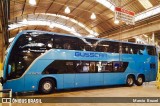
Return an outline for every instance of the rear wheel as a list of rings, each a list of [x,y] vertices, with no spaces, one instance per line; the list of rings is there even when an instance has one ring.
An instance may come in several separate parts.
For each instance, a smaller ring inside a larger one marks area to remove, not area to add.
[[[55,88],[55,83],[52,79],[48,78],[44,78],[46,79],[42,79],[40,82],[39,89],[41,93],[46,94],[53,93],[53,92]]]
[[[137,77],[136,84],[137,86],[141,86],[143,84],[144,80],[143,75],[142,77],[141,75]]]
[[[131,75],[130,74],[127,78],[126,83],[127,86],[133,86],[135,82],[134,77]]]

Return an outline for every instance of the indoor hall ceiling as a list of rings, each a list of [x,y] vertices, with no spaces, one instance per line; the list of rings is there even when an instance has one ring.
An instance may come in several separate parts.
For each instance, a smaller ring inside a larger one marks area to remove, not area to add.
[[[19,28],[17,28],[11,31],[10,34],[11,36],[9,37],[14,37],[14,35],[15,35],[21,31],[24,30],[39,30],[44,31],[55,32],[59,33],[70,34],[69,32],[55,27],[56,28],[48,28],[48,26],[43,26],[34,25],[30,26],[26,26]]]
[[[47,21],[52,22],[66,26],[70,28],[74,28],[76,32],[81,34],[82,35],[86,36],[90,34],[90,33],[87,29],[94,31],[92,32],[96,32],[100,35],[97,37],[102,37],[107,36],[110,34],[117,33],[118,31],[123,30],[134,27],[138,25],[141,25],[149,21],[144,20],[146,21],[139,21],[134,25],[126,25],[125,23],[121,23],[118,25],[114,24],[114,12],[107,8],[106,7],[95,0],[36,0],[37,3],[36,6],[32,6],[29,4],[29,0],[10,0],[10,17],[9,24],[11,24],[19,22],[23,20],[23,19],[27,19],[27,21],[31,21],[35,20],[42,21]],[[115,6],[119,6],[125,9],[135,12],[135,14],[137,14],[146,10],[141,3],[137,0],[107,0],[110,1]],[[10,33],[10,37],[15,35],[17,33],[22,30],[29,29],[44,30],[62,33],[72,33],[68,31],[67,32],[62,28],[51,28],[45,25],[44,26],[34,25],[32,26],[26,26],[11,30]],[[160,0],[149,0],[150,3],[154,6],[160,5]],[[64,11],[67,6],[70,8],[71,12],[67,15]],[[95,13],[96,17],[94,20],[90,19],[91,13]],[[76,23],[81,23],[86,27],[82,27]],[[59,17],[63,16],[67,17],[67,19],[63,17]],[[75,20],[78,22],[72,21],[70,20]],[[121,25],[123,28],[121,29]],[[49,15],[52,14],[54,15]],[[154,20],[149,20],[152,21]]]

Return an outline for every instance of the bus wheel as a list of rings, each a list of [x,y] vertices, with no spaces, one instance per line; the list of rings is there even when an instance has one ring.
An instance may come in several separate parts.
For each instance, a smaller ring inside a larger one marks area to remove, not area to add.
[[[144,80],[142,75],[141,75],[137,77],[136,84],[137,86],[141,86],[143,84]]]
[[[55,88],[55,84],[53,80],[49,78],[44,78],[46,79],[42,79],[39,86],[39,89],[41,93],[48,94],[53,92]]]
[[[134,77],[131,75],[130,74],[127,78],[126,83],[127,86],[133,86],[135,82]]]

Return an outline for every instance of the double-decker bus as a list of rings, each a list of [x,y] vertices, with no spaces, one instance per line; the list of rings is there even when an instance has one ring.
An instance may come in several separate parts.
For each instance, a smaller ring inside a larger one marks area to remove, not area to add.
[[[158,59],[156,50],[156,46],[137,44],[131,43],[97,38],[93,38],[79,37],[63,34],[47,32],[43,31],[27,30],[19,33],[7,49],[4,64],[4,74],[2,80],[3,85],[3,89],[12,89],[13,92],[20,92],[39,91],[42,93],[52,93],[56,89],[80,88],[85,87],[100,86],[125,84],[129,86],[133,86],[135,84],[141,86],[145,82],[154,81],[156,78],[158,66]]]

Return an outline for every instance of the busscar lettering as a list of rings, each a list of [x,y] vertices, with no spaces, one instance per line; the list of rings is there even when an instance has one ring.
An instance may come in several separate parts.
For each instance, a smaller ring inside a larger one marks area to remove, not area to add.
[[[107,54],[99,53],[95,53],[91,52],[87,53],[79,52],[75,52],[75,56],[78,57],[107,57]]]

